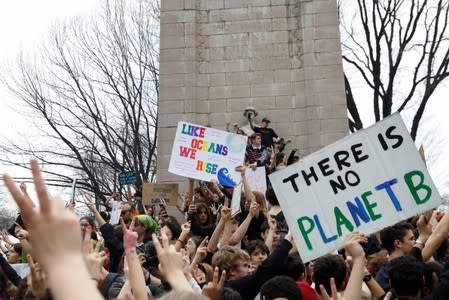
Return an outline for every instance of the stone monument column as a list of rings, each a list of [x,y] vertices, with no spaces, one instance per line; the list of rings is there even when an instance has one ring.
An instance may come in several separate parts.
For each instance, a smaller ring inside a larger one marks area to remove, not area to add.
[[[299,147],[301,156],[309,154],[339,139],[348,134],[348,126],[341,54],[339,27],[336,0],[162,0],[160,26],[160,95],[158,117],[158,165],[157,176],[158,182],[180,182],[180,177],[167,172],[177,123],[181,120],[225,130],[234,122],[244,125],[246,121],[243,116],[244,109],[250,105],[259,112],[256,124],[265,116],[273,122],[269,125],[281,136],[292,139],[291,145]]]

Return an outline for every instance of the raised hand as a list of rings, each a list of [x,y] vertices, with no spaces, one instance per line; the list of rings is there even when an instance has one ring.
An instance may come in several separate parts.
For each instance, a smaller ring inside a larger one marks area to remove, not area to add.
[[[213,278],[213,280],[206,285],[203,289],[202,294],[203,295],[211,299],[212,300],[219,300],[223,289],[226,278],[226,272],[224,269],[220,277],[219,275],[219,270],[217,266],[214,271]]]
[[[256,218],[259,216],[259,212],[260,212],[259,208],[259,204],[257,202],[253,201],[252,201],[250,205],[250,207],[249,211],[251,215],[252,216]]]
[[[235,170],[236,172],[240,172],[242,177],[243,176],[244,176],[246,171],[246,167],[242,165],[238,166],[235,168]]]
[[[153,242],[159,259],[160,265],[159,267],[162,274],[163,274],[174,290],[181,290],[192,291],[189,283],[184,275],[183,268],[183,259],[181,254],[177,252],[174,246],[169,244],[168,238],[164,231],[161,231],[161,243],[155,234],[152,235]]]
[[[133,230],[135,226],[135,222],[136,218],[134,217],[130,225],[129,229],[127,228],[123,218],[120,218],[120,222],[123,233],[123,244],[125,249],[125,253],[128,255],[131,252],[136,253],[136,248],[138,235],[136,231],[135,233]]]
[[[331,278],[330,280],[331,292],[332,297],[329,296],[324,286],[321,284],[319,287],[321,294],[319,297],[320,300],[344,300],[344,299],[339,297],[334,278]]]
[[[232,217],[231,216],[231,209],[225,206],[223,207],[222,208],[220,214],[221,214],[221,218],[225,221],[230,221]]]
[[[47,279],[46,275],[37,262],[35,262],[30,254],[28,254],[27,257],[28,263],[30,270],[30,272],[27,278],[28,284],[31,288],[32,294],[37,298],[45,297],[43,296],[46,294],[47,284]]]
[[[100,252],[100,248],[103,242],[103,240],[98,241],[94,249],[90,236],[86,234],[83,241],[83,251],[84,259],[88,269],[90,275],[92,280],[98,281],[100,280],[102,268],[107,257],[104,252]]]
[[[86,205],[89,209],[90,210],[93,212],[95,212],[96,208],[91,195],[87,194],[85,196],[86,201]]]
[[[181,225],[182,231],[183,234],[188,235],[190,233],[191,227],[191,223],[192,222],[188,221],[186,222]]]
[[[40,205],[38,210],[33,209],[34,204],[22,194],[7,174],[3,178],[7,187],[20,209],[23,220],[29,232],[29,239],[31,243],[33,257],[37,259],[46,272],[52,266],[60,261],[65,261],[70,257],[80,257],[79,249],[81,248],[81,233],[76,216],[71,212],[65,209],[63,201],[59,198],[51,199],[44,184],[37,161],[31,160],[31,168],[34,182]]]
[[[64,208],[64,203],[61,199],[51,197],[48,193],[38,165],[37,160],[31,160],[31,169],[35,188],[40,206],[37,210],[33,209],[34,204],[29,197],[20,191],[8,175],[2,176],[5,184],[20,209],[22,218],[29,233],[28,239],[32,247],[31,253],[48,276],[49,285],[55,298],[68,300],[85,299],[98,300],[102,298],[98,290],[89,278],[89,274],[80,251],[81,247],[81,230],[76,215],[72,212]],[[70,274],[73,278],[67,279],[67,270],[70,270]]]
[[[365,243],[367,242],[367,238],[361,234],[357,232],[354,232],[348,236],[345,242],[344,247],[348,254],[349,255],[354,259],[362,257],[364,257],[365,254],[363,248],[360,243]]]

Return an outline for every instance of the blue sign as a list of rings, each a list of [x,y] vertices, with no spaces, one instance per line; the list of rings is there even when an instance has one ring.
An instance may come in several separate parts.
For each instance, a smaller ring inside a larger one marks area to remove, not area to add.
[[[119,174],[119,183],[122,185],[134,184],[137,183],[137,177],[135,173],[131,171],[127,171],[127,172],[124,171]]]

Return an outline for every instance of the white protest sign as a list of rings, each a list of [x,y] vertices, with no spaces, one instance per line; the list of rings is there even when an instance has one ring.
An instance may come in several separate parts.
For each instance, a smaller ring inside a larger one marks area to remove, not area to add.
[[[241,196],[243,184],[241,181],[234,189],[231,202],[231,216],[233,217],[240,213],[241,211],[241,207],[240,202],[241,204]]]
[[[266,180],[266,174],[265,167],[258,167],[255,171],[251,168],[246,168],[246,177],[249,185],[252,191],[256,191],[265,194],[265,192],[267,187]]]
[[[118,224],[120,219],[121,213],[121,202],[112,200],[111,202],[112,206],[111,216],[110,219],[109,223],[112,225],[114,225]]]
[[[272,174],[269,177],[298,247],[302,260],[306,262],[328,253],[343,246],[345,236],[354,231],[370,234],[439,205],[441,201],[437,190],[399,114],[395,114],[369,128],[349,136],[305,158],[304,160]]]
[[[180,121],[178,124],[176,135],[174,142],[168,171],[175,174],[206,181],[216,179],[221,185],[233,187],[241,180],[241,175],[233,169],[238,166],[243,164],[247,141],[247,137],[215,129],[189,123]]]
[[[30,272],[29,264],[27,263],[19,263],[15,264],[10,264],[10,265],[22,279],[26,277]]]

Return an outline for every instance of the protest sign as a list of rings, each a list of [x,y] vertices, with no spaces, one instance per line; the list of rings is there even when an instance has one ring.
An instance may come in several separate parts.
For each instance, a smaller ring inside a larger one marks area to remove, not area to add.
[[[399,114],[395,114],[369,128],[353,134],[305,158],[304,160],[272,174],[269,177],[304,262],[309,261],[339,248],[343,246],[345,236],[354,231],[370,234],[439,205],[441,201],[438,193]]]
[[[27,277],[27,276],[30,272],[29,264],[27,263],[18,263],[14,264],[10,264],[10,267],[16,271],[17,275],[18,275],[23,279]]]
[[[234,217],[241,212],[241,204],[240,206],[241,200],[241,196],[243,185],[243,183],[241,182],[237,184],[234,189],[231,202],[231,216]]]
[[[258,167],[255,171],[251,168],[247,168],[246,171],[246,177],[249,185],[252,191],[256,191],[265,194],[266,188],[267,187],[266,180],[266,174],[265,167]]]
[[[143,183],[142,203],[146,205],[158,205],[165,201],[166,205],[176,205],[178,197],[178,184],[167,184],[147,183]]]
[[[131,171],[126,171],[119,173],[119,183],[122,185],[134,184],[137,183],[137,178],[135,173]]]
[[[232,187],[236,185],[241,179],[240,173],[234,171],[235,167],[243,164],[247,141],[247,137],[215,129],[189,123],[180,121],[178,125],[173,147],[168,171],[175,174],[205,181],[209,181],[215,178],[222,186]]]
[[[112,225],[117,225],[119,222],[121,214],[121,203],[122,202],[113,200],[111,201],[112,207],[111,215],[109,223]]]

